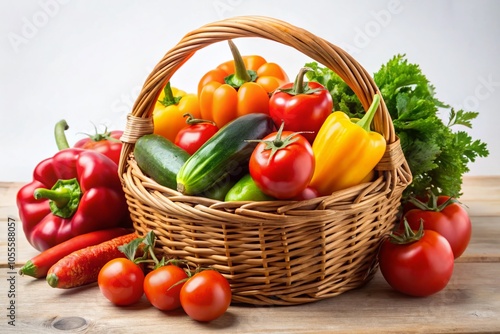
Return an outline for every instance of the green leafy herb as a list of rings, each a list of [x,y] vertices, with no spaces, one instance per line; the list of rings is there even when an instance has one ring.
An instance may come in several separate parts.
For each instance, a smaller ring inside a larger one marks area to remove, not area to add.
[[[139,247],[143,240],[142,238],[136,238],[124,245],[118,246],[118,249],[123,253],[124,253],[127,258],[132,261],[137,263],[143,259],[141,258],[136,258],[136,254]]]
[[[448,127],[455,125],[461,125],[465,126],[469,128],[472,128],[471,120],[475,119],[478,115],[480,113],[476,112],[466,112],[462,110],[456,111],[452,108],[450,112],[449,118]]]
[[[479,140],[474,140],[466,131],[455,131],[451,128],[458,125],[472,128],[472,121],[478,116],[478,112],[456,110],[435,98],[435,89],[422,72],[418,65],[410,63],[405,59],[405,55],[396,55],[380,68],[373,76],[375,82],[379,88],[390,113],[396,133],[400,139],[402,148],[413,175],[413,183],[404,191],[403,200],[412,195],[417,196],[426,194],[429,189],[436,194],[443,194],[456,197],[461,195],[462,178],[463,174],[469,171],[469,163],[474,162],[477,157],[485,157],[489,155],[487,145]],[[325,86],[330,92],[334,101],[335,110],[343,111],[351,117],[361,118],[365,111],[355,94],[339,76],[328,68],[320,66],[314,61],[305,65],[314,70],[306,73],[309,80],[318,82]],[[448,124],[443,123],[438,114],[443,110],[449,112]]]

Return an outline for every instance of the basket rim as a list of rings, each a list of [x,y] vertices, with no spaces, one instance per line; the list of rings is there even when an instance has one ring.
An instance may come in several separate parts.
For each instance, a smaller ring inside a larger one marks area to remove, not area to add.
[[[314,220],[316,215],[339,215],[340,211],[329,208],[333,205],[337,206],[341,202],[348,203],[349,210],[375,202],[381,196],[387,198],[392,196],[392,190],[387,187],[384,175],[379,176],[375,180],[337,191],[332,194],[299,201],[295,200],[247,201],[232,201],[228,202],[197,196],[187,196],[175,190],[159,184],[143,173],[131,154],[129,158],[129,166],[122,178],[129,195],[147,202],[149,207],[161,211],[168,207],[181,206],[190,206],[197,211],[203,211],[207,218],[211,217],[216,221],[220,221],[230,217],[243,217],[247,221],[242,224],[253,223],[259,223],[265,219],[267,227],[274,224],[278,226],[301,224],[308,220]],[[230,225],[237,225],[241,222],[229,222]],[[400,190],[405,185],[399,185]]]

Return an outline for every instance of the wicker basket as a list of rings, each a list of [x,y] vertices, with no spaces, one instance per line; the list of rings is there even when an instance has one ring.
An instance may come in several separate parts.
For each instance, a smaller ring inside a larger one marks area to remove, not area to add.
[[[135,141],[145,134],[152,133],[153,127],[151,114],[159,94],[174,73],[197,51],[213,43],[240,37],[260,37],[287,45],[335,71],[353,90],[365,108],[369,107],[373,96],[378,90],[370,75],[349,55],[336,46],[304,30],[278,20],[266,17],[246,16],[224,20],[206,25],[188,34],[164,56],[147,79],[130,115],[122,139],[124,143],[119,170],[134,226],[140,236],[153,229],[158,237],[155,252],[171,258],[182,258],[195,265],[212,266],[223,274],[231,284],[234,302],[262,305],[288,305],[305,303],[331,297],[363,285],[372,278],[377,268],[376,252],[381,239],[394,225],[402,192],[411,181],[412,177],[384,102],[380,105],[373,123],[376,130],[384,135],[388,143],[386,153],[376,168],[378,175],[375,181],[366,183],[319,198],[305,201],[221,202],[200,197],[186,196],[158,184],[143,174],[136,164],[132,153]]]

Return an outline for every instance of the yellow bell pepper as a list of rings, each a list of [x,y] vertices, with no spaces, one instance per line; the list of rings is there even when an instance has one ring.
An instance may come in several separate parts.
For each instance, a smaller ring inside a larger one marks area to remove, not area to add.
[[[170,86],[170,81],[161,93],[155,106],[153,113],[154,133],[162,136],[174,142],[177,134],[180,130],[188,125],[184,116],[184,114],[191,114],[195,118],[200,118],[200,111],[197,94],[188,94],[183,91]]]
[[[312,146],[316,161],[316,167],[310,185],[322,195],[329,195],[336,191],[360,184],[368,175],[382,158],[386,148],[386,140],[381,134],[370,130],[370,125],[380,102],[380,96],[376,94],[370,107],[362,119],[354,123],[345,113],[338,111],[329,115],[318,132]]]

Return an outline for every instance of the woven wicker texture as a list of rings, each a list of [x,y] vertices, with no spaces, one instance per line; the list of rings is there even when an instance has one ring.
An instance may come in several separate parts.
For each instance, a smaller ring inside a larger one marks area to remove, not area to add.
[[[340,191],[328,196],[305,201],[223,202],[192,196],[184,196],[176,191],[161,186],[141,172],[132,156],[134,142],[141,136],[152,132],[153,127],[151,114],[159,94],[171,77],[196,51],[216,42],[243,37],[259,37],[287,45],[335,71],[353,90],[363,105],[367,109],[378,90],[370,75],[345,51],[306,31],[282,21],[266,17],[246,16],[211,23],[189,33],[161,59],[147,79],[128,118],[126,129],[122,138],[124,143],[119,170],[135,229],[141,236],[154,229],[158,239],[155,251],[159,256],[185,259],[195,265],[212,266],[223,274],[231,284],[234,302],[262,305],[288,305],[305,303],[331,297],[363,285],[371,279],[377,268],[376,252],[382,237],[388,233],[394,225],[402,192],[411,181],[412,176],[403,154],[386,107],[382,100],[374,120],[374,128],[385,136],[388,144],[386,153],[377,167],[378,177],[373,181]]]

